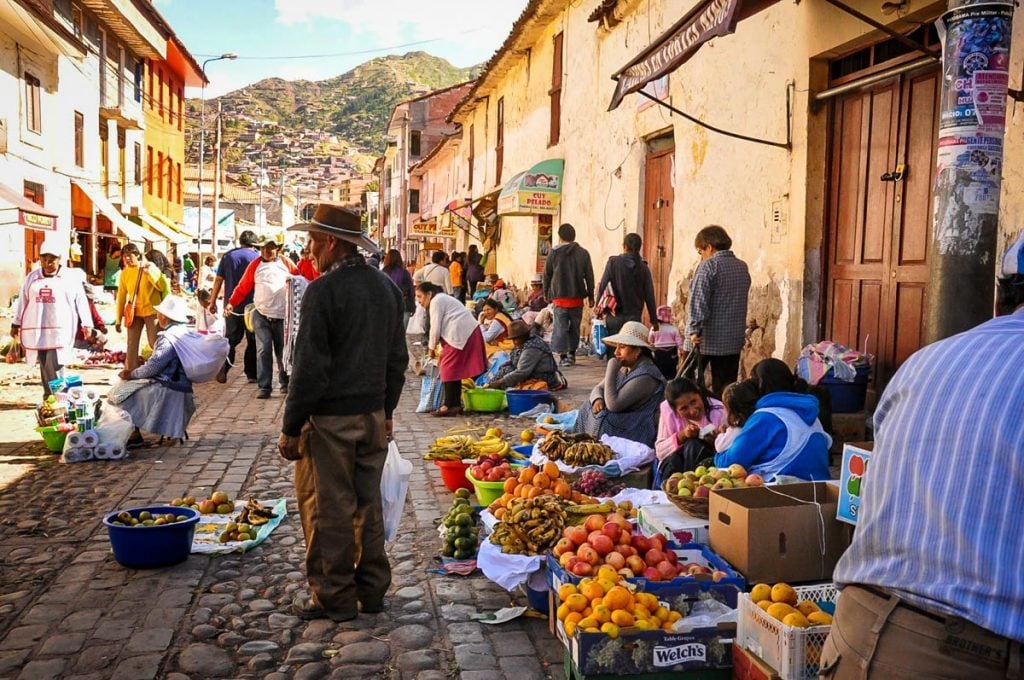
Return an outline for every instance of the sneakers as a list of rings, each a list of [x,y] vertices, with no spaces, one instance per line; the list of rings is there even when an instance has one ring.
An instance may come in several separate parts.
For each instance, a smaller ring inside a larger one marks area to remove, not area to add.
[[[559,364],[560,367],[571,367],[575,365],[576,361],[576,356],[571,354],[565,356],[560,359]]]
[[[268,399],[271,395],[271,389],[260,389],[257,394],[256,399]]]

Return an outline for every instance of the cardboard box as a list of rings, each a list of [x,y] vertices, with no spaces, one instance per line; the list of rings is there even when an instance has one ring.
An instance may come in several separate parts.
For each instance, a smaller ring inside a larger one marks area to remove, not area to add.
[[[844,445],[840,477],[840,494],[837,512],[837,519],[856,526],[859,513],[862,488],[862,482],[867,470],[873,448],[873,442],[859,442]]]
[[[660,503],[642,506],[638,511],[637,524],[645,535],[662,534],[666,539],[683,544],[696,543],[705,544],[709,542],[708,530],[709,520],[693,517],[685,513],[672,503]]]
[[[751,652],[734,643],[732,647],[733,673],[734,680],[782,680],[781,676],[771,667]]]
[[[711,548],[745,576],[749,582],[786,582],[793,583],[830,580],[836,563],[849,544],[849,529],[836,519],[840,492],[836,486],[823,482],[816,482],[712,491],[709,504]]]

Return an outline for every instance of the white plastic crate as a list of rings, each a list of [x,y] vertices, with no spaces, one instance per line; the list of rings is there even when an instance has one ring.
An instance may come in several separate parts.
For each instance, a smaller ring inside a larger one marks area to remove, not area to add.
[[[818,677],[820,657],[824,643],[829,634],[831,626],[827,625],[809,627],[804,629],[788,626],[768,615],[751,600],[749,593],[742,593],[739,598],[737,635],[736,643],[755,654],[777,671],[784,680],[811,680]],[[800,601],[807,600],[818,602],[835,602],[839,594],[833,583],[813,586],[798,586],[794,588]]]

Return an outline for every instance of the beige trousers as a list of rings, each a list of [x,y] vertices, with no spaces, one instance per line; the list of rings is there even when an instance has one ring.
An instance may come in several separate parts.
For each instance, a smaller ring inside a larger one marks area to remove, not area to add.
[[[135,317],[131,326],[126,329],[127,339],[127,346],[125,366],[128,370],[134,370],[139,364],[139,352],[142,332],[145,328],[150,348],[155,346],[158,331],[156,318],[156,314],[143,317]]]
[[[383,410],[374,413],[352,416],[315,416],[310,418],[302,432],[300,442],[302,457],[296,464],[295,479],[299,509],[307,547],[306,556],[307,579],[315,599],[325,609],[343,614],[357,614],[357,600],[367,609],[379,609],[391,581],[390,567],[386,553],[380,491],[381,476],[387,453],[387,442]]]

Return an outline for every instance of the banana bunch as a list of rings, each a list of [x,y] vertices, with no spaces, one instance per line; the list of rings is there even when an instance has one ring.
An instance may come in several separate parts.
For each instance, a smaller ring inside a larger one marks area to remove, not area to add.
[[[591,435],[584,433],[570,434],[559,432],[552,432],[544,437],[537,445],[538,449],[550,460],[563,460],[568,449],[578,443],[595,441]]]
[[[491,542],[501,547],[504,554],[540,555],[553,548],[561,536],[566,523],[566,515],[556,498],[548,494],[529,499],[516,498],[508,504],[505,518],[496,525],[490,537]]]
[[[564,451],[563,459],[566,464],[578,467],[589,465],[603,465],[614,458],[614,453],[611,448],[604,444],[592,441],[590,442],[579,442],[571,445]]]
[[[471,444],[475,458],[496,454],[503,457],[507,457],[514,453],[509,442],[501,438],[488,436],[484,436]]]
[[[261,505],[254,497],[250,497],[235,521],[238,524],[247,524],[255,526],[266,524],[270,519],[278,517],[272,510]]]
[[[477,458],[474,447],[475,439],[469,435],[449,435],[437,438],[429,447],[427,453],[422,457],[426,460],[461,460],[465,458]]]

